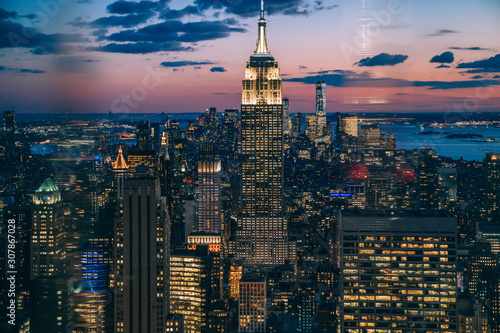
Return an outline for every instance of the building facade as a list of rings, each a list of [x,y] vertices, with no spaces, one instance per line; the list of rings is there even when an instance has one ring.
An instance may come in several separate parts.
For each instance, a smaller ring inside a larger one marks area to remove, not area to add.
[[[115,311],[115,332],[134,333],[151,333],[164,332],[165,326],[165,319],[169,309],[168,285],[170,224],[166,210],[165,198],[161,196],[159,179],[149,174],[135,174],[134,176],[124,179],[122,204],[119,215],[115,222],[115,276],[116,282],[114,303]]]
[[[264,9],[262,5],[259,23],[259,36],[256,50],[247,63],[243,85],[241,116],[241,136],[242,198],[241,205],[242,209],[238,227],[238,256],[251,264],[275,265],[284,263],[288,258],[288,236],[287,223],[283,216],[283,112],[280,71],[277,61],[272,57],[267,48],[266,31],[266,22],[264,16]]]
[[[456,219],[447,215],[425,216],[421,213],[408,211],[393,214],[371,213],[370,212],[341,216],[341,246],[342,250],[341,279],[341,333],[410,332],[444,332],[451,333],[457,331],[456,312],[457,275],[456,268]]]

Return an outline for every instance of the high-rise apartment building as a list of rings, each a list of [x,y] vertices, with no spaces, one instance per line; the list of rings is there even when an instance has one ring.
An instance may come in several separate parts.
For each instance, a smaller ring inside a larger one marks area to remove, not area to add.
[[[457,332],[456,315],[457,278],[456,265],[456,219],[444,213],[438,213],[426,215],[420,212],[404,211],[384,214],[380,212],[348,213],[341,217],[341,317],[341,333],[363,333],[383,331],[388,333],[403,332],[423,333],[428,332]]]
[[[116,281],[115,292],[115,327],[114,332],[135,333],[156,333],[165,331],[165,319],[169,309],[168,283],[169,273],[169,249],[170,225],[166,209],[165,198],[161,196],[159,179],[147,173],[137,173],[132,177],[124,179],[123,188],[123,196],[119,216],[115,221],[115,245],[114,272]]]
[[[282,83],[278,63],[268,51],[266,36],[266,24],[262,2],[259,24],[259,35],[256,50],[247,63],[243,85],[241,116],[241,146],[242,190],[241,213],[239,221],[237,237],[238,241],[237,248],[238,256],[251,264],[266,264],[270,265],[283,264],[288,258],[288,236],[287,223],[283,216],[283,111],[281,87]]]

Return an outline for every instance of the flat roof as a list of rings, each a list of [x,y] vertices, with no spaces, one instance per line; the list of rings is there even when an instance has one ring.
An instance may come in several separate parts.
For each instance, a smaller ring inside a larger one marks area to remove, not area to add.
[[[455,233],[457,229],[457,222],[455,217],[444,211],[371,211],[351,212],[350,211],[343,213],[341,217],[342,229],[345,231],[365,231],[372,232],[376,231],[397,232],[444,232]]]

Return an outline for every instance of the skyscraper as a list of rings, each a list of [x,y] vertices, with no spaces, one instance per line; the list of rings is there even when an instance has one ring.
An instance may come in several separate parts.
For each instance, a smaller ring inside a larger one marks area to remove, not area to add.
[[[284,263],[288,258],[288,240],[287,223],[283,217],[283,195],[282,191],[283,183],[283,112],[281,88],[282,83],[278,63],[268,51],[266,36],[266,23],[264,15],[264,5],[262,0],[259,24],[259,33],[256,50],[247,63],[243,87],[241,112],[242,162],[242,209],[239,221],[238,240],[238,256],[253,264],[268,264],[272,265]]]
[[[55,276],[59,273],[60,262],[63,257],[63,240],[64,236],[63,225],[63,213],[61,203],[61,193],[51,178],[47,178],[33,195],[32,217],[31,254],[31,278]]]
[[[441,332],[451,333],[457,331],[456,314],[456,268],[456,219],[450,215],[437,213],[426,215],[420,212],[405,211],[389,213],[385,215],[380,212],[365,212],[357,214],[346,214],[341,217],[341,246],[342,250],[341,267],[341,333],[382,331],[387,333],[404,332]]]
[[[197,200],[198,226],[197,231],[200,233],[206,233],[221,234],[221,163],[217,156],[214,143],[203,143],[200,148],[200,158],[198,162],[198,177]]]
[[[148,150],[152,149],[151,140],[151,128],[149,120],[145,120],[147,121],[141,121],[137,126],[137,146],[139,150]]]
[[[500,223],[500,154],[491,153],[487,153],[485,160],[486,172],[486,196],[487,220],[493,222]]]
[[[325,135],[325,126],[327,125],[326,120],[326,83],[322,79],[321,75],[321,80],[316,83],[316,107],[317,127],[318,137]]]
[[[164,332],[165,319],[169,309],[168,284],[168,272],[170,223],[166,211],[165,198],[160,195],[160,180],[146,173],[136,173],[133,177],[124,179],[122,206],[120,215],[115,222],[115,277],[116,281],[115,294],[115,327],[114,332],[135,333],[149,333]]]
[[[190,333],[198,333],[205,332],[207,328],[207,318],[212,298],[214,297],[212,285],[212,268],[214,254],[210,252],[207,245],[200,245],[194,250],[182,250],[174,251],[170,258],[170,283],[169,285],[171,298],[170,309],[171,313],[183,315],[184,319],[185,332]]]
[[[239,287],[239,325],[238,332],[245,332],[262,333],[266,332],[267,306],[266,277],[257,276],[250,274],[245,276],[240,280]]]

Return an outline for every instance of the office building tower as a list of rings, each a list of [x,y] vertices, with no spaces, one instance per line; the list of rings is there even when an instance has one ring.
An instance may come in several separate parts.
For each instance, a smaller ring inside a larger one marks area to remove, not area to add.
[[[15,145],[15,112],[13,111],[4,111],[3,114],[3,139],[6,147],[9,148],[13,149]]]
[[[241,212],[238,228],[238,257],[243,258],[248,264],[283,264],[288,258],[288,237],[287,222],[283,216],[283,112],[281,88],[282,83],[278,63],[268,51],[266,36],[266,22],[264,16],[264,10],[262,2],[259,24],[259,35],[256,50],[247,63],[243,86],[241,116],[241,147],[242,189]]]
[[[477,223],[476,232],[476,242],[485,242],[490,244],[491,248],[491,252],[497,255],[500,255],[500,225],[491,223]]]
[[[160,123],[153,123],[150,125],[151,135],[150,139],[151,145],[150,143],[151,148],[149,149],[153,149],[155,152],[159,152],[161,143]]]
[[[228,304],[221,300],[219,300],[211,306],[208,314],[207,327],[206,333],[231,333],[231,310]]]
[[[147,165],[150,171],[154,171],[156,169],[157,161],[156,152],[153,150],[130,150],[127,152],[128,162],[128,167],[130,172],[136,172],[136,167],[139,165]]]
[[[481,272],[479,285],[482,292],[481,302],[482,302],[484,311],[488,319],[488,323],[492,333],[500,333],[500,268],[488,267]]]
[[[418,193],[419,199],[418,206],[420,210],[438,209],[438,186],[437,163],[437,153],[431,149],[427,148],[421,150],[420,153],[418,163],[418,184],[419,189]]]
[[[341,333],[382,331],[391,332],[457,332],[456,313],[457,274],[456,269],[456,219],[449,214],[434,212],[427,215],[420,212],[406,211],[384,213],[378,212],[346,213],[341,218],[341,252]]]
[[[238,332],[243,332],[262,333],[266,332],[267,312],[267,305],[266,278],[249,274],[242,277],[239,284],[239,325]]]
[[[242,263],[234,262],[230,265],[229,278],[230,298],[237,300],[239,297],[239,283],[242,277],[243,273],[243,267]]]
[[[105,312],[105,307],[107,303],[107,297],[109,281],[108,276],[108,264],[105,262],[109,259],[107,253],[98,248],[89,244],[83,248],[81,258],[81,280],[75,289],[71,299],[73,304],[73,315],[72,319],[75,331],[84,333],[97,332],[101,333],[105,332],[106,319],[110,315]]]
[[[314,114],[309,114],[307,115],[306,116],[306,132],[305,130],[306,135],[312,143],[318,136],[318,117]]]
[[[342,117],[341,126],[341,131],[347,135],[353,137],[358,137],[358,119],[357,115],[346,115]]]
[[[47,178],[33,195],[32,215],[31,254],[31,278],[48,277],[57,275],[61,273],[62,267],[61,262],[64,258],[64,234],[63,214],[61,192],[51,179]]]
[[[292,119],[292,133],[294,137],[298,137],[301,133],[302,135],[303,121],[303,117],[302,113],[298,112],[297,111],[296,117]]]
[[[237,124],[239,115],[239,110],[237,109],[225,109],[225,110],[222,116],[222,123],[223,125],[232,126],[234,127]]]
[[[486,199],[487,219],[488,221],[500,224],[500,154],[492,153],[487,153],[484,161],[485,165],[486,173]]]
[[[48,278],[39,277],[31,280],[31,290],[29,295],[30,303],[30,309],[31,315],[29,324],[30,328],[29,332],[38,333],[67,333],[68,318],[70,313],[70,302],[71,290],[68,285],[69,278],[46,277]]]
[[[325,135],[325,126],[327,125],[326,118],[326,84],[322,79],[316,83],[316,106],[317,128],[317,137],[321,137]]]
[[[221,217],[221,162],[217,155],[215,143],[203,143],[200,148],[200,155],[198,163],[198,176],[197,199],[197,229],[198,233],[204,233],[221,234],[221,228],[222,224]]]
[[[309,333],[313,331],[313,323],[316,310],[315,292],[314,287],[312,281],[301,281],[299,284],[298,297],[298,301],[299,327],[298,332],[307,332]]]
[[[159,179],[147,173],[137,173],[132,177],[124,179],[123,197],[119,211],[119,216],[115,221],[115,244],[114,273],[116,281],[114,302],[115,312],[115,327],[114,332],[135,333],[156,333],[165,331],[165,320],[169,307],[168,285],[169,269],[169,249],[170,225],[166,209],[165,198],[161,196]]]
[[[292,130],[292,118],[290,112],[289,99],[288,97],[284,97],[282,98],[283,110],[283,133],[287,135],[290,135]]]
[[[480,281],[480,276],[483,270],[489,267],[497,268],[498,262],[498,256],[491,251],[491,245],[488,243],[476,242],[467,260],[466,272],[465,273],[466,282],[466,286],[470,294],[476,299],[480,299],[480,294],[479,290],[478,285]]]
[[[197,333],[206,332],[207,328],[207,318],[213,296],[212,291],[212,279],[211,279],[213,255],[209,250],[208,246],[197,246],[195,250],[180,250],[172,252],[170,259],[170,313],[183,315],[185,332],[188,333]]]
[[[151,126],[149,120],[145,120],[147,121],[141,121],[137,126],[137,131],[136,135],[137,143],[137,148],[140,150],[148,150],[152,149],[151,140]]]
[[[381,139],[381,133],[379,125],[363,125],[359,127],[358,140],[358,146],[361,148],[377,148],[381,147],[382,140]]]

